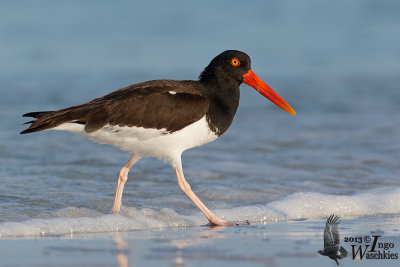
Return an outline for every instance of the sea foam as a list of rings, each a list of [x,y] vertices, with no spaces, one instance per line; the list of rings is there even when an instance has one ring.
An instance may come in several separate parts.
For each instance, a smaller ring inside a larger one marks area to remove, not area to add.
[[[83,233],[110,232],[146,229],[162,229],[204,225],[208,222],[201,213],[197,212],[191,215],[181,215],[172,209],[166,208],[159,210],[145,208],[139,209],[123,207],[119,214],[107,214],[83,208],[69,207],[41,217],[20,222],[5,222],[0,224],[0,237],[44,236]],[[216,209],[215,213],[228,221],[237,221],[248,220],[254,224],[266,223],[299,219],[312,219],[326,217],[332,213],[345,217],[394,213],[400,213],[400,188],[384,188],[373,189],[348,196],[344,195],[331,195],[312,192],[300,192],[292,194],[282,199],[262,205],[247,206],[228,209]]]

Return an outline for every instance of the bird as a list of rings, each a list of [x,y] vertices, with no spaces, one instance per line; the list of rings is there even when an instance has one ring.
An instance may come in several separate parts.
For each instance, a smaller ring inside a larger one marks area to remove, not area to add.
[[[215,226],[248,224],[248,221],[243,222],[228,222],[217,216],[208,209],[192,190],[183,173],[181,155],[185,150],[203,145],[215,140],[227,131],[233,120],[239,104],[240,93],[239,86],[244,83],[252,87],[269,100],[292,115],[296,114],[292,107],[254,73],[251,67],[251,59],[246,53],[236,50],[227,50],[214,57],[209,64],[200,74],[198,80],[152,80],[131,85],[115,91],[86,103],[54,111],[29,112],[21,116],[35,118],[25,123],[31,125],[19,134],[24,134],[47,130],[59,130],[75,133],[101,144],[108,144],[130,153],[129,159],[119,171],[114,203],[110,213],[116,213],[120,211],[123,190],[130,170],[139,159],[147,157],[154,157],[169,162],[176,174],[178,186],[189,199],[197,206],[207,219],[210,225]]]
[[[328,217],[324,231],[324,250],[318,250],[318,253],[324,256],[328,256],[331,259],[335,261],[338,266],[339,264],[338,259],[342,259],[348,257],[348,252],[344,247],[340,246],[340,242],[339,229],[338,229],[340,221],[340,217],[333,214]]]

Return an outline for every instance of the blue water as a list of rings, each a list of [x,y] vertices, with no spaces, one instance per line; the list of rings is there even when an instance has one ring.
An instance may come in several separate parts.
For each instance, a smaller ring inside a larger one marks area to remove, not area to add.
[[[249,219],[253,223],[323,217],[335,212],[342,216],[360,216],[368,214],[400,213],[400,26],[400,3],[396,1],[314,1],[257,1],[245,4],[241,1],[204,1],[197,3],[165,1],[143,3],[96,1],[12,1],[0,3],[0,180],[0,232],[1,236],[56,234],[74,232],[96,232],[205,224],[206,220],[177,187],[174,172],[168,165],[154,159],[143,159],[135,166],[125,187],[122,212],[118,215],[110,215],[118,171],[128,158],[128,154],[111,147],[95,144],[79,136],[51,131],[22,136],[18,134],[23,128],[21,114],[32,111],[57,109],[85,102],[130,84],[152,79],[195,79],[214,56],[227,49],[239,49],[250,55],[254,72],[279,93],[298,112],[294,118],[276,107],[247,85],[241,85],[241,103],[233,125],[223,137],[207,145],[185,152],[183,158],[184,171],[193,190],[217,214],[229,220]]]

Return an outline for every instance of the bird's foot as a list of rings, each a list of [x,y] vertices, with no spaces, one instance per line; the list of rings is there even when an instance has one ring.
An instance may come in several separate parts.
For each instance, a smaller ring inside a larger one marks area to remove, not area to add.
[[[212,220],[214,221],[209,220],[210,225],[213,226],[237,226],[248,225],[251,223],[247,220],[243,221],[230,221],[228,222],[221,219],[217,220]]]
[[[113,208],[110,212],[111,214],[115,214],[119,212],[119,208],[118,210]]]
[[[116,201],[115,200],[112,208],[110,212],[111,214],[115,214],[119,212],[120,212],[121,206],[121,202]]]
[[[243,221],[235,221],[227,222],[229,226],[237,226],[250,225],[250,222],[247,220]]]

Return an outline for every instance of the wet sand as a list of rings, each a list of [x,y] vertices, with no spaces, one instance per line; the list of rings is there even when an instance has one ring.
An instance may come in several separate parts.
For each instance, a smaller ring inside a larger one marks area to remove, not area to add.
[[[0,239],[0,252],[1,266],[336,266],[335,262],[316,253],[323,245],[322,235],[325,224],[325,219],[318,220],[278,222],[270,224],[233,227],[213,227],[205,226],[174,229],[157,229],[96,234],[75,234],[29,238]],[[382,241],[394,243],[391,253],[400,253],[399,225],[400,215],[382,215],[355,218],[343,218],[340,227],[342,244],[349,252],[349,257],[340,261],[341,265],[374,266],[398,266],[399,260],[352,260],[351,243],[344,243],[344,237],[369,235],[371,231],[379,231],[382,235]]]

